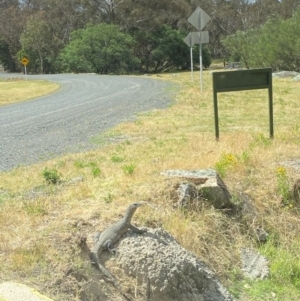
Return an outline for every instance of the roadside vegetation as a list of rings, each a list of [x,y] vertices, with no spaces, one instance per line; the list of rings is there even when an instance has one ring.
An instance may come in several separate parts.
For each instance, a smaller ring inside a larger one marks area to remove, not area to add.
[[[22,68],[20,61],[25,56],[29,61],[27,68],[29,73],[53,73],[70,71],[76,72],[117,73],[125,74],[133,70],[138,73],[155,73],[167,70],[187,70],[189,66],[189,48],[182,40],[187,34],[196,30],[187,20],[198,6],[212,18],[203,30],[209,31],[209,44],[204,47],[203,60],[205,67],[210,65],[210,56],[227,60],[242,60],[247,68],[263,64],[270,64],[280,68],[284,67],[295,71],[299,70],[299,12],[300,4],[298,0],[279,1],[275,0],[246,1],[228,0],[224,1],[198,0],[178,0],[174,1],[164,0],[88,0],[38,0],[12,0],[0,2],[0,61],[6,69],[15,72]],[[194,63],[199,64],[198,48],[196,44],[194,51]],[[234,54],[230,52],[233,46],[236,50]],[[222,41],[229,37],[225,45]]]
[[[6,105],[35,98],[49,94],[59,89],[59,85],[55,83],[44,81],[32,81],[30,80],[26,81],[22,78],[6,79],[0,79],[0,105]]]
[[[269,18],[265,24],[258,28],[251,29],[244,31],[238,31],[234,34],[229,36],[222,41],[225,47],[230,54],[230,59],[233,61],[241,61],[246,68],[250,68],[270,66],[274,70],[289,70],[300,71],[300,10],[298,10],[292,17],[286,20],[273,16]]]
[[[268,136],[268,101],[267,90],[219,93],[220,141],[215,140],[214,127],[212,85],[210,71],[204,71],[204,92],[200,94],[198,80],[191,82],[190,73],[162,74],[158,79],[175,81],[180,88],[170,108],[137,114],[135,121],[124,123],[92,140],[99,144],[96,150],[75,154],[67,154],[47,162],[21,167],[0,174],[0,281],[17,281],[29,283],[56,300],[80,300],[82,293],[90,290],[90,263],[81,259],[78,244],[74,242],[79,235],[87,235],[90,246],[95,232],[100,231],[117,219],[129,203],[139,200],[147,200],[161,209],[155,212],[149,207],[141,209],[134,217],[134,222],[140,226],[162,227],[175,236],[182,246],[194,253],[214,271],[237,299],[242,301],[275,300],[295,301],[300,299],[300,229],[299,208],[290,196],[290,190],[295,180],[300,177],[299,162],[300,128],[299,83],[284,79],[273,79],[275,137],[271,141]],[[241,202],[241,195],[248,195],[258,213],[255,219],[240,219],[221,210],[216,210],[207,204],[195,211],[182,211],[173,207],[169,181],[159,173],[168,169],[200,169],[214,168],[219,172],[236,202]],[[253,281],[244,278],[241,271],[240,247],[257,249],[270,260],[270,279]],[[258,244],[252,230],[261,225],[269,234],[267,242]]]

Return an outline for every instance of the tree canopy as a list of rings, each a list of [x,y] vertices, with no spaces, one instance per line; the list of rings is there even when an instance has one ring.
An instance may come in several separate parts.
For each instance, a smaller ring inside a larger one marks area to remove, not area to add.
[[[135,59],[140,61],[139,70],[148,72],[161,71],[171,68],[185,68],[185,63],[182,55],[189,49],[178,41],[188,33],[195,30],[192,25],[186,20],[199,5],[212,19],[204,29],[209,31],[210,41],[205,53],[217,57],[227,57],[229,50],[228,45],[230,38],[226,42],[222,43],[225,38],[236,34],[242,39],[260,32],[260,28],[266,24],[270,18],[286,21],[293,18],[300,7],[300,0],[294,0],[178,0],[174,1],[166,0],[27,0],[0,0],[0,61],[7,68],[13,71],[21,67],[19,60],[20,55],[26,55],[30,58],[29,69],[33,72],[57,72],[62,69],[60,65],[63,49],[73,42],[74,38],[73,32],[87,28],[88,24],[95,26],[102,24],[117,26],[119,33],[132,36],[131,50]],[[287,60],[292,50],[286,48],[283,55]],[[292,37],[294,34],[291,29],[286,29],[287,34]],[[285,65],[292,69],[295,64],[290,62]],[[297,51],[298,46],[294,45],[293,52]]]
[[[79,29],[73,32],[71,36],[71,41],[65,48],[60,56],[62,67],[65,71],[86,72],[94,72],[100,74],[117,73],[123,73],[131,71],[136,67],[139,62],[134,56],[132,50],[134,42],[133,38],[128,34],[120,32],[118,26],[102,23],[94,26],[89,25],[84,29]]]
[[[275,70],[291,70],[300,71],[300,9],[290,18],[285,20],[277,18],[270,18],[262,27],[245,31],[239,31],[223,40],[223,44],[231,55],[232,56],[241,60],[247,69],[248,68],[270,66]]]

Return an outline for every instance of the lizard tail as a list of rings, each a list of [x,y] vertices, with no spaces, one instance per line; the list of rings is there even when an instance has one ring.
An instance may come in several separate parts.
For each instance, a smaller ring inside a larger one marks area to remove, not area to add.
[[[90,260],[92,264],[96,269],[101,271],[108,279],[110,281],[114,284],[116,288],[120,289],[119,285],[118,284],[114,278],[104,266],[99,262],[99,258],[96,252],[91,251],[89,255],[90,259]]]
[[[90,252],[89,256],[90,260],[93,265],[96,265],[99,261],[97,254],[93,252]]]

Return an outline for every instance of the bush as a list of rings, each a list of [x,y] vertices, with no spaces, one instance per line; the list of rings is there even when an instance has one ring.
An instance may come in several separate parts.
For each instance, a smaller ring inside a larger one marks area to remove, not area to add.
[[[43,171],[43,175],[44,179],[47,184],[54,184],[54,185],[59,183],[60,181],[60,176],[57,170],[55,169],[49,169],[45,168]]]
[[[60,56],[59,61],[61,62],[63,71],[70,72],[92,72],[100,74],[107,74],[112,73],[116,74],[127,73],[133,70],[137,67],[139,60],[133,56],[133,50],[134,41],[130,35],[121,32],[117,26],[102,23],[94,26],[89,25],[84,29],[80,29],[73,32],[71,36],[71,41],[69,45],[65,47]]]

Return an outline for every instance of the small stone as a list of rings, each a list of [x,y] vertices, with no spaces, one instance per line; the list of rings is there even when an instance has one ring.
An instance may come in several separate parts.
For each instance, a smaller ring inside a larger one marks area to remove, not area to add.
[[[276,297],[276,293],[272,292],[271,291],[271,295],[274,299]]]
[[[268,237],[268,233],[262,228],[260,227],[256,229],[257,237],[259,242],[266,242]]]

